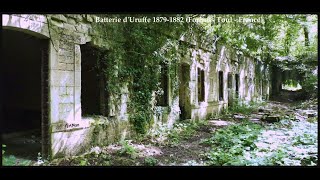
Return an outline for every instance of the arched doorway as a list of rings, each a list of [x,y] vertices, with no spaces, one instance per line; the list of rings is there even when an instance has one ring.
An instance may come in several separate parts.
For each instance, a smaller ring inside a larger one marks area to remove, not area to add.
[[[39,151],[43,157],[49,156],[49,133],[48,129],[49,117],[49,87],[48,83],[49,77],[49,41],[43,37],[36,37],[25,32],[15,31],[18,29],[10,29],[4,28],[1,32],[2,53],[0,63],[0,111],[2,139],[3,144],[6,144],[6,153],[20,158],[36,160]]]
[[[190,76],[190,65],[185,63],[182,63],[181,65],[180,63],[179,78],[180,83],[179,88],[179,105],[181,113],[180,115],[180,119],[183,120],[187,119],[191,119],[191,113],[190,94],[189,86]]]

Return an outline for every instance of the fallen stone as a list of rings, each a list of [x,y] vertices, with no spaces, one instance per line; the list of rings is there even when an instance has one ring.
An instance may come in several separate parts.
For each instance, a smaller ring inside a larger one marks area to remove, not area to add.
[[[220,121],[210,120],[209,123],[215,126],[226,126],[230,124],[234,124],[233,123],[226,121],[218,120]]]
[[[242,120],[245,119],[245,116],[239,115],[234,115],[234,119],[238,120]]]
[[[270,123],[279,122],[280,121],[280,117],[278,116],[268,116],[262,119],[263,120]]]
[[[307,113],[308,118],[312,117],[316,117],[316,114],[314,113]]]

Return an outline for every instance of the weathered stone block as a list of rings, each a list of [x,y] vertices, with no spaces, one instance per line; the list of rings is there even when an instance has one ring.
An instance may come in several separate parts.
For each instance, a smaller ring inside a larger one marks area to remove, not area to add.
[[[50,102],[51,104],[50,109],[51,107],[50,111],[51,123],[55,123],[55,122],[59,121],[59,107],[60,95],[59,97],[60,93],[60,87],[55,87],[51,86],[50,89]]]
[[[57,21],[52,19],[52,20],[49,21],[51,27],[55,26],[60,28],[64,28],[64,23],[60,21]]]
[[[70,25],[76,25],[76,22],[74,18],[68,18],[67,21]]]
[[[74,87],[66,87],[66,93],[69,95],[74,95]]]
[[[77,22],[81,22],[83,19],[83,17],[79,14],[73,16],[76,18]]]
[[[64,40],[60,41],[60,43],[59,48],[63,50],[68,50],[66,51],[72,52],[74,49],[74,43],[66,41],[62,41]]]
[[[54,86],[74,86],[74,72],[70,71],[53,70],[51,72],[50,80],[50,84],[52,84]]]
[[[94,17],[91,15],[87,15],[87,21],[90,22],[94,22]]]
[[[57,15],[52,15],[50,16],[52,21],[53,20],[64,22],[67,22],[67,18],[63,15],[61,14],[55,14]]]
[[[64,26],[64,30],[65,29],[73,31],[77,31],[76,30],[75,26],[67,23],[64,23],[63,28]]]
[[[67,64],[65,63],[58,62],[58,68],[56,69],[63,70],[67,70]]]
[[[53,158],[69,156],[75,155],[81,153],[82,153],[90,148],[90,141],[87,137],[89,132],[89,128],[85,128],[80,130],[65,132],[59,132],[53,133],[51,137],[52,145],[52,156]]]
[[[60,103],[73,103],[74,101],[74,97],[71,95],[60,95]]]
[[[81,104],[79,103],[77,104],[75,104],[75,120],[77,121],[81,121],[82,110],[81,109]]]
[[[81,104],[81,87],[74,87],[75,91],[74,89],[75,95],[74,93],[75,102],[76,106],[77,104]]]
[[[33,20],[28,19],[16,16],[10,15],[2,15],[2,26],[9,26],[24,29],[30,30],[29,31],[36,36],[39,36],[39,34],[43,35],[42,37],[44,36],[49,37],[49,33],[47,24]],[[34,33],[35,32],[37,33]]]
[[[275,115],[271,116],[268,116],[262,119],[262,120],[270,123],[279,122],[280,121],[280,117]]]
[[[77,31],[81,33],[88,33],[90,28],[90,26],[85,24],[77,24],[79,25],[75,26],[76,31]]]
[[[63,86],[64,87],[59,87],[59,95],[66,95],[67,93],[67,88]]]
[[[18,15],[21,17],[32,20],[40,22],[47,23],[47,20],[45,15],[41,15],[29,14],[21,14],[23,15]]]
[[[77,87],[81,87],[81,72],[77,71],[73,72],[75,73],[75,86]]]
[[[74,71],[74,64],[66,64],[66,70],[69,71]]]
[[[62,40],[69,42],[74,42],[74,38],[71,32],[68,32],[68,30],[63,31],[63,34],[60,35],[60,39],[64,39]]]
[[[65,122],[73,121],[74,119],[74,115],[73,104],[59,104],[59,120],[62,121],[67,121]]]
[[[60,103],[59,106],[59,112],[61,113],[66,112],[70,112],[73,108],[73,104],[71,103]]]
[[[67,56],[72,56],[70,57],[74,56],[74,52],[73,47],[69,47],[65,45],[63,43],[60,43],[59,55],[62,56],[60,55]],[[61,48],[63,47],[63,45],[65,46],[65,48]]]
[[[74,53],[75,59],[75,71],[81,71],[81,52],[80,45],[78,45],[76,44],[74,48],[75,48],[75,55]]]
[[[59,55],[59,61],[58,62],[62,63],[66,63],[70,64],[74,62],[74,58],[72,54],[71,56],[69,55]],[[67,65],[66,68],[65,70],[67,70]]]

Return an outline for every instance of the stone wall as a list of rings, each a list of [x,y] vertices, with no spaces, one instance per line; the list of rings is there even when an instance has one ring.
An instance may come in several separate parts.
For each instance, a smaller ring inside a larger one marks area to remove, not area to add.
[[[50,141],[47,148],[51,149],[50,157],[69,156],[79,154],[96,145],[104,145],[128,137],[133,134],[128,118],[127,102],[130,101],[128,88],[126,84],[120,85],[121,92],[116,96],[111,94],[109,98],[109,117],[82,118],[81,109],[81,51],[80,46],[89,42],[94,46],[105,46],[103,39],[99,39],[99,33],[91,26],[95,16],[82,14],[28,15],[13,14],[1,16],[3,28],[18,31],[22,31],[40,38],[49,39],[49,113],[48,127]],[[210,39],[203,43],[182,39],[189,44],[188,50],[181,56],[180,65],[174,77],[169,77],[169,104],[165,107],[157,107],[154,116],[154,128],[158,125],[166,125],[170,127],[180,118],[181,108],[181,102],[188,104],[186,108],[192,119],[204,119],[216,114],[227,107],[235,88],[235,83],[233,79],[232,87],[228,89],[227,79],[229,72],[234,80],[235,73],[240,75],[239,97],[245,101],[249,101],[255,98],[268,97],[269,90],[265,87],[269,87],[269,81],[264,77],[268,76],[267,69],[263,64],[258,66],[264,67],[259,71],[264,73],[262,79],[255,80],[256,61],[252,58],[242,56],[243,60],[239,60],[234,51],[224,45],[212,46]],[[204,100],[200,102],[198,88],[198,70],[204,70]],[[223,70],[223,100],[219,100],[218,72]],[[183,75],[187,80],[182,89],[173,85]],[[188,67],[187,72],[180,72],[183,64]],[[178,94],[172,93],[179,88]],[[261,86],[260,90],[257,86]]]
[[[49,156],[54,157],[65,155],[73,155],[82,152],[89,147],[93,145],[92,140],[92,135],[96,130],[98,125],[92,119],[82,118],[81,113],[81,52],[80,45],[90,42],[95,35],[91,25],[94,17],[90,15],[72,14],[22,15],[20,14],[2,15],[2,24],[3,28],[15,31],[21,31],[32,35],[39,38],[50,40],[49,49],[49,109],[49,132],[51,141],[48,148],[52,150]],[[100,134],[98,142],[101,142],[103,138],[107,139],[106,142],[112,142],[123,134],[122,131],[129,125],[126,110],[126,104],[128,93],[127,88],[123,87],[120,104],[113,104],[111,100],[111,112],[114,116],[112,123],[106,123],[109,128],[105,128],[109,135],[107,138]],[[99,46],[98,41],[94,41],[93,45]],[[121,111],[113,112],[118,106]]]

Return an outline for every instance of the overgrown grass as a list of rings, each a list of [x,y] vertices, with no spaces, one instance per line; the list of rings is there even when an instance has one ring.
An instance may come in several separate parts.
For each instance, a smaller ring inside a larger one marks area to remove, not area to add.
[[[144,160],[144,165],[149,166],[153,166],[157,165],[158,161],[158,160],[152,157],[146,157]]]
[[[240,164],[240,157],[242,157],[245,150],[252,150],[257,147],[254,143],[258,136],[262,127],[260,125],[247,121],[241,123],[236,125],[231,125],[223,129],[219,129],[215,132],[211,138],[201,141],[205,144],[211,145],[212,148],[210,152],[204,154],[207,160],[207,165],[236,165]]]
[[[5,154],[6,150],[5,152],[6,145],[2,144],[2,162],[3,166],[27,166],[32,165],[32,162],[30,160],[18,159],[13,155],[6,156],[8,155]]]
[[[175,123],[174,125],[171,129],[166,126],[158,126],[160,127],[154,129],[148,134],[147,138],[149,138],[154,142],[157,144],[161,145],[176,146],[183,140],[185,140],[193,136],[201,126],[207,125],[207,121],[203,120],[199,120],[201,121],[193,122],[183,122]]]
[[[129,143],[127,140],[125,140],[121,142],[121,148],[118,152],[119,155],[128,156],[134,159],[135,158],[137,157],[137,150],[130,144]]]
[[[259,102],[251,101],[247,104],[238,100],[236,100],[232,103],[234,104],[223,112],[223,115],[229,115],[237,113],[238,114],[249,115],[254,112],[257,111],[258,111],[259,108],[266,105],[267,103],[263,101],[261,102]]]
[[[250,166],[279,166],[283,165],[290,166],[294,165],[297,166],[312,166],[317,164],[317,150],[318,146],[317,135],[317,122],[312,123],[305,121],[295,122],[297,121],[281,120],[280,122],[263,127],[259,125],[249,122],[245,122],[235,125],[231,125],[225,128],[217,130],[212,137],[201,142],[211,146],[211,150],[209,152],[202,155],[206,160],[206,164],[211,165],[227,165]]]

